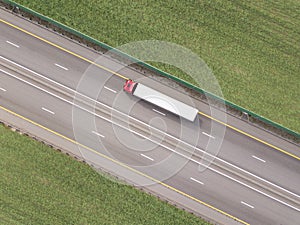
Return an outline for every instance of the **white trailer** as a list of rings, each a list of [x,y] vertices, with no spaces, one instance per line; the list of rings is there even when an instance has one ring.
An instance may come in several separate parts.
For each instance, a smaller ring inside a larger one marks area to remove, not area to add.
[[[131,80],[127,80],[125,84],[123,90],[137,97],[153,104],[157,106],[175,114],[192,122],[194,121],[198,113],[197,109],[164,94],[140,83],[136,83]]]

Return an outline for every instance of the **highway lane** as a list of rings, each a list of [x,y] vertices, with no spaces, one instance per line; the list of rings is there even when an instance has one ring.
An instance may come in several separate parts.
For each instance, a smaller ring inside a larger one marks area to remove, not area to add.
[[[18,85],[10,85],[13,86],[20,86]],[[61,107],[60,105],[59,108]],[[23,89],[22,87],[21,89]],[[54,105],[56,105],[55,103]],[[88,138],[87,140],[89,140]],[[51,108],[51,107],[50,106],[50,108]],[[54,109],[54,111],[55,111],[55,110]],[[85,139],[84,138],[84,140],[85,140]]]
[[[244,149],[248,149],[245,146],[246,144],[249,149],[254,151],[248,153],[242,163],[236,163],[243,168],[252,173],[258,174],[262,168],[262,164],[266,163],[263,159],[255,155],[260,155],[268,150],[270,151],[269,147],[256,142],[248,142],[248,138],[244,136],[240,137],[239,138],[235,131],[230,134],[231,135],[226,134],[225,139],[222,144],[221,153],[226,153],[226,149],[236,149],[238,154],[240,154],[241,148],[237,147],[242,145]],[[268,176],[262,176],[266,179],[267,177],[268,179],[272,178],[271,181],[278,184],[279,179],[284,182],[280,182],[284,188],[297,193],[298,190],[297,187],[299,183],[298,179],[290,180],[286,175],[288,172],[292,176],[297,177],[297,170],[293,170],[289,171],[286,167],[281,167],[282,163],[272,163],[272,161],[267,163],[269,169],[273,173],[269,173]],[[113,101],[114,92],[109,95],[104,94],[106,92],[110,93],[111,91],[104,88],[102,91],[105,92],[99,96],[105,97],[99,100],[102,102],[106,102],[109,106],[109,103]],[[201,149],[205,149],[208,139],[205,135],[202,135],[198,143],[197,142],[197,147]],[[144,102],[140,108],[136,109],[135,115],[139,115],[139,111],[143,110],[145,108],[149,108],[149,112],[152,106]],[[130,99],[126,94],[123,99],[116,105],[118,106],[125,102],[125,107]],[[292,168],[297,168],[299,165],[296,160],[291,159],[289,165]],[[233,162],[234,156],[228,155],[231,157],[226,156],[224,157],[220,157],[228,161]],[[190,140],[187,141],[191,144],[194,137],[190,135],[191,132],[188,132]],[[197,127],[191,126],[189,130],[196,130]],[[280,155],[280,153],[271,151],[274,154]],[[155,116],[155,112],[151,112],[152,113],[151,117]],[[260,148],[261,153],[255,150]],[[170,131],[175,130],[173,126]],[[113,90],[116,92],[121,90],[114,88],[118,91]],[[279,158],[281,157],[274,157],[275,160]],[[278,168],[275,173],[274,168]],[[289,186],[286,186],[286,183],[289,183]],[[173,131],[172,135],[176,136]],[[206,138],[206,142],[202,141]],[[204,127],[202,122],[201,127]],[[249,159],[253,159],[251,160],[249,164]],[[93,90],[97,90],[95,89],[91,88]],[[192,124],[186,123],[190,125]],[[222,154],[218,155],[222,156]],[[154,124],[151,125],[155,126]]]
[[[254,224],[275,224],[280,221],[287,225],[287,221],[292,222],[296,222],[298,213],[294,210],[287,210],[289,207],[278,207],[282,204],[276,204],[267,197],[263,196],[259,193],[249,190],[249,188],[240,187],[238,183],[234,184],[225,177],[212,171],[207,170],[200,174],[195,165],[195,161],[199,159],[193,161],[189,161],[187,165],[172,177],[165,182],[179,189],[190,192],[190,194],[214,205],[219,206],[226,204],[226,211],[234,214],[241,211],[245,214],[248,208],[252,209],[256,208],[260,209],[259,211],[262,215],[259,220],[253,212],[250,217]],[[62,133],[69,133],[71,139],[73,134],[69,128],[71,125],[70,115],[72,108],[47,93],[40,92],[40,90],[34,89],[33,90],[22,82],[17,81],[8,77],[2,77],[1,81],[1,85],[16,87],[6,90],[17,94],[12,97],[17,102],[19,101],[28,106],[28,109],[21,109],[27,117],[33,117],[41,123],[44,123],[44,118],[37,119],[36,112],[41,112],[37,114],[45,114],[48,120],[47,127],[58,129]],[[151,168],[150,172],[147,167],[141,167],[148,165],[150,161],[145,157],[141,157],[141,154],[145,155],[156,161],[160,159],[165,159],[168,154],[164,148],[159,147],[153,151],[149,151],[139,154],[134,151],[129,151],[115,140],[114,133],[110,123],[101,120],[97,121],[97,132],[96,136],[101,133],[101,141],[105,142],[104,146],[109,150],[109,155],[112,156],[112,150],[114,148],[113,157],[132,166],[139,168],[144,172],[154,177],[158,175]],[[85,130],[85,126],[80,126],[82,129],[82,139],[78,138],[80,142],[102,152],[104,147],[100,147],[98,141],[91,129]],[[280,218],[275,217],[271,213],[270,217],[263,218],[270,213],[270,208],[263,209],[264,205],[260,205],[257,201],[253,201],[253,199],[260,199],[260,201],[268,202],[268,206],[273,209],[280,208]],[[94,121],[94,117],[87,119],[92,115],[83,113],[82,118],[85,118],[84,124]],[[2,96],[1,101],[3,103],[7,102],[5,96]],[[8,103],[6,107],[9,107],[11,98],[7,98]],[[66,125],[64,128],[60,126],[63,121]],[[53,113],[41,110],[45,108]],[[39,96],[33,100],[31,96]],[[199,190],[199,182],[203,182],[201,185]],[[250,202],[254,208],[249,207]],[[86,126],[91,128],[93,124]],[[272,216],[275,220],[269,220]],[[107,137],[111,139],[106,142]],[[176,161],[182,159],[180,156]],[[239,206],[243,203],[243,207]],[[129,137],[131,132],[128,132]],[[216,201],[211,200],[216,198]]]
[[[72,51],[76,54],[81,51],[82,55],[86,58],[90,60],[97,58],[96,54],[92,52],[85,52],[88,51],[84,48],[81,48],[77,45],[73,43],[67,43],[72,46]],[[68,78],[63,78],[64,77],[65,71],[61,71],[52,71],[51,76],[55,76],[55,79],[60,79],[58,78],[68,79],[66,83],[72,86],[72,82],[76,83],[78,80],[73,72],[69,71],[72,76],[72,80],[68,75]],[[40,57],[38,54],[37,61],[33,59],[31,63],[29,63],[31,68],[35,69],[37,71],[51,72],[51,68],[47,68],[48,64],[44,66],[44,62],[38,62]],[[8,58],[11,53],[15,60],[19,58],[21,62],[28,61],[29,58],[33,57],[37,53],[27,54],[26,52],[24,58],[16,52],[11,50],[7,50]],[[62,58],[65,60],[69,60],[69,58],[72,58],[72,55],[64,54],[65,52],[60,53],[64,55],[62,57],[58,57],[55,52],[55,54],[50,54],[46,48],[44,52],[48,52],[46,53],[54,58],[53,62],[57,62],[56,58]],[[58,44],[66,42],[66,40],[62,38],[59,38],[52,34],[46,34],[48,38],[55,43]],[[289,151],[298,150],[298,148],[288,143],[284,143],[284,146],[280,141],[278,146],[283,148],[288,146]],[[85,66],[76,67],[81,62],[71,62],[71,67],[75,66],[76,71],[81,75],[83,70],[79,68],[86,68]],[[127,69],[123,69],[126,70],[125,74],[129,75],[134,78],[142,76],[134,71]],[[200,102],[196,104],[201,104],[200,107],[204,112],[209,114],[209,108],[205,105]],[[6,27],[4,33],[3,31],[4,36],[3,40],[6,40],[4,35],[8,34],[8,38],[11,37],[20,36],[18,35],[10,34]],[[106,66],[111,67],[118,65],[118,64],[111,61],[108,64],[107,61],[103,62]],[[168,91],[171,91],[171,94],[176,93],[180,99],[183,96],[177,93],[179,92],[172,92],[169,88]],[[253,134],[259,134],[260,130],[255,128]],[[35,27],[28,30],[34,31],[39,29]],[[245,123],[241,123],[239,120],[239,126],[245,126]],[[35,44],[38,40],[34,39],[31,44]],[[16,28],[12,28],[13,31],[19,33],[19,32],[14,29]],[[247,132],[253,132],[250,128]],[[275,145],[277,139],[273,139]],[[56,38],[51,38],[51,35],[52,35]],[[269,134],[264,133],[266,137]],[[39,35],[43,36],[43,32]],[[2,48],[5,48],[4,44]],[[17,21],[14,22],[18,24]],[[22,32],[19,34],[22,35]],[[18,41],[15,42],[18,43]],[[28,45],[28,43],[25,44]]]
[[[90,67],[86,74],[95,75],[94,79],[99,79],[98,83],[104,83],[110,90],[119,91],[125,81],[115,76],[110,73],[95,66],[89,66],[89,64],[65,52],[56,50],[56,47],[52,53],[49,44],[39,41],[34,38],[30,42],[27,34],[25,40],[26,50],[20,52],[18,48],[16,52],[11,50],[4,53],[6,58],[15,58],[19,61],[26,62],[31,54],[31,59],[34,63],[29,67],[33,70],[69,87],[74,89],[78,88],[78,83],[82,75]],[[290,179],[285,174],[289,173],[293,177],[297,177],[299,169],[288,170],[284,167],[280,167],[280,165],[287,164],[294,168],[298,166],[297,160],[290,159],[287,163],[285,157],[280,157],[281,153],[275,151],[269,147],[252,140],[247,137],[232,130],[227,130],[226,135],[222,144],[222,148],[220,149],[219,156],[244,168],[253,173],[260,173],[264,179],[269,179],[275,183],[282,183],[283,187],[289,189],[294,192],[298,191],[299,179]],[[200,119],[201,123],[201,131],[197,145],[202,149],[207,149],[208,141],[213,142],[212,138],[208,137],[211,127],[211,121],[204,117]],[[89,87],[93,84],[96,84],[96,80],[91,79],[88,88],[84,88],[80,87],[80,91],[88,96],[99,97],[98,100],[111,106],[115,100],[112,95],[109,99],[106,94],[98,96],[99,86],[94,85],[94,88]],[[132,114],[140,120],[147,123],[147,119],[140,112],[147,108],[152,109],[152,115],[160,116],[154,111],[152,106],[144,102],[134,107]],[[174,132],[182,129],[179,123],[172,122],[179,119],[173,115],[169,115],[164,119],[171,134],[175,136]],[[146,83],[152,83],[153,86],[171,94],[172,91],[163,86],[152,80],[146,79]],[[16,48],[7,44],[5,39],[9,39],[8,35],[7,37],[2,37],[2,42],[3,48]],[[121,67],[118,63],[113,61],[109,65],[110,69]],[[114,106],[119,109],[121,104],[125,102],[121,99]],[[11,34],[14,28],[8,27],[9,31],[4,33],[17,38]],[[35,45],[35,42],[38,42],[38,47],[33,47],[32,50],[27,50],[28,46]],[[141,76],[135,71],[131,71],[130,75]],[[193,142],[189,135],[185,135],[188,142]],[[65,68],[70,68],[67,70],[55,65],[63,64]],[[43,56],[42,52],[46,52],[50,55],[47,57]],[[20,41],[14,39],[10,42],[20,43]],[[22,35],[22,32],[18,31],[17,37]],[[265,163],[263,169],[261,171],[261,163]],[[36,53],[36,49],[41,49],[40,53]],[[126,110],[126,105],[124,105],[122,110]],[[265,158],[272,159],[266,162]],[[65,63],[60,63],[63,58]],[[42,69],[45,72],[38,72]],[[134,103],[134,98],[130,105]],[[259,154],[256,150],[260,150]],[[216,126],[223,127],[217,124]],[[185,137],[180,138],[185,140]]]
[[[54,73],[54,74],[58,74],[59,77],[64,77],[65,72],[60,73],[53,69],[53,70],[55,71],[51,71],[52,69],[48,70],[46,64],[49,65],[47,64],[49,63],[45,63],[45,71],[40,71],[50,76]],[[137,112],[143,109],[148,106],[145,104],[143,104],[142,107],[137,106],[136,113],[134,113],[132,114],[141,115]],[[121,80],[119,80],[115,86],[112,85],[111,87],[119,87],[122,85],[123,81]],[[9,53],[9,54],[13,53],[11,57],[14,58],[16,54],[19,58],[21,54],[17,54],[13,52],[14,51],[6,51],[11,53]],[[68,61],[69,56],[65,56],[61,57],[57,57],[61,59],[62,58],[66,61]],[[273,155],[274,159],[278,158],[280,159],[284,157],[280,156],[282,155],[278,153],[279,157]],[[37,62],[36,63],[36,67],[39,67],[39,63],[37,63],[40,57],[37,57],[37,59],[33,61]],[[171,116],[171,118],[168,117],[166,120],[173,121],[176,119],[175,118]],[[229,146],[233,148],[233,149],[237,149],[237,151],[240,151],[238,147],[233,146]],[[58,67],[55,69],[61,69],[65,71],[65,70],[60,67],[56,66],[54,62],[54,66]],[[297,166],[297,161],[295,161],[295,163],[290,164],[288,159],[287,162],[290,165],[296,164]],[[55,54],[49,54],[55,56],[58,54],[60,54],[60,52],[55,52]],[[31,69],[36,69],[35,66],[29,65]],[[63,83],[65,84],[69,84],[68,81],[64,80]],[[221,153],[223,153],[226,155],[230,154],[229,152],[228,154],[228,150],[226,154],[222,150]],[[154,112],[150,111],[149,110],[150,115],[154,115]],[[108,97],[106,96],[107,101],[109,102],[110,97]],[[294,188],[293,185],[294,185],[297,187],[297,182],[291,186]],[[176,124],[173,123],[172,127],[176,127]],[[42,68],[44,64],[42,62],[41,64],[41,68]],[[274,151],[272,151],[268,150],[271,152],[271,156],[272,155]],[[48,49],[44,52],[52,51]],[[44,60],[46,60],[46,62],[48,62],[47,59],[41,58]],[[23,59],[22,60],[21,58],[20,63],[22,63]],[[72,71],[72,75],[74,75],[74,71]],[[233,135],[229,135],[229,137],[233,137]],[[271,165],[271,170],[272,168],[274,172],[274,169]],[[80,63],[73,63],[77,65]],[[250,151],[249,157],[252,153]],[[291,166],[291,168],[296,168],[293,166]],[[12,46],[10,47],[14,47],[16,48],[18,47]],[[25,56],[24,58],[28,58],[28,55],[27,57]],[[52,61],[51,64],[52,65],[54,61]],[[242,144],[245,141],[241,141]],[[39,50],[41,47],[42,46],[39,46]],[[233,138],[233,142],[235,139],[236,138]],[[243,161],[243,163],[246,162],[248,161]],[[231,155],[235,156],[235,154],[233,154]],[[249,161],[249,158],[246,159]],[[30,42],[34,42],[33,40]],[[30,45],[34,45],[33,43]],[[101,73],[102,74],[103,74],[102,70]],[[168,126],[170,126],[169,124],[168,122]],[[238,155],[242,155],[244,154],[240,154]],[[206,131],[209,130],[208,128]],[[270,158],[270,155],[269,157],[266,158]],[[205,122],[202,123],[205,124]],[[31,55],[33,54],[28,54]],[[27,64],[22,64],[25,65]],[[42,70],[44,69],[39,69]],[[49,75],[48,73],[49,70]],[[261,148],[260,146],[259,149]],[[283,160],[278,160],[281,161]],[[80,74],[79,72],[78,74]],[[100,97],[102,97],[101,95]],[[149,118],[151,118],[150,116]],[[174,130],[176,130],[175,128]],[[234,161],[236,161],[235,159]],[[289,170],[288,172],[290,172]],[[297,180],[296,178],[296,182]],[[72,78],[73,80],[73,77]],[[203,137],[204,139],[204,136]],[[226,139],[227,141],[227,138]],[[262,150],[263,152],[263,149]],[[296,171],[297,173],[297,170]]]

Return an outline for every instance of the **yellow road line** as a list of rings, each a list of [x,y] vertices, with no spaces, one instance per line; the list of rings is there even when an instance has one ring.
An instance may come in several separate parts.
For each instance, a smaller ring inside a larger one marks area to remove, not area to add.
[[[118,76],[123,79],[127,80],[130,79],[126,77],[107,68],[92,61],[86,58],[71,51],[62,47],[47,40],[34,34],[19,27],[1,19],[0,20],[0,21],[16,29],[25,33],[42,41],[50,45],[59,49],[72,55],[98,67],[111,73]]]
[[[0,21],[16,29],[25,33],[42,41],[61,50],[81,59],[94,65],[113,74],[118,76],[123,79],[127,80],[130,79],[126,77],[109,69],[90,60],[84,57],[64,48],[45,39],[34,34],[19,27],[1,19],[0,20]],[[275,149],[296,159],[300,160],[300,157],[299,157],[280,148],[266,142],[243,131],[230,125],[226,124],[225,123],[214,118],[204,113],[199,111],[199,114],[211,119],[232,129],[253,139],[257,141]]]
[[[0,109],[1,109],[9,113],[30,123],[47,131],[68,141],[79,146],[84,148],[89,151],[94,153],[115,163],[138,174],[143,176],[149,179],[170,189],[184,196],[197,202],[218,212],[228,217],[241,223],[246,225],[250,225],[250,224],[219,209],[194,197],[171,186],[150,176],[130,167],[127,165],[121,162],[109,157],[108,156],[97,151],[72,139],[65,136],[44,126],[25,117],[6,108],[0,105]]]
[[[208,115],[199,111],[198,113],[201,115],[202,115],[223,125],[228,127],[240,133],[253,139],[277,150],[298,160],[300,160],[300,157],[297,156],[278,147],[271,144],[256,137],[241,130],[237,128],[223,122]]]

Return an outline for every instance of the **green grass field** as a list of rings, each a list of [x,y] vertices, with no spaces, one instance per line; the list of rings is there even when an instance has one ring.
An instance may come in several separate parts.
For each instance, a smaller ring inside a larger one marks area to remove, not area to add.
[[[152,196],[128,186],[115,181],[99,174],[88,166],[27,137],[11,131],[0,125],[0,218],[1,224],[118,224],[146,224],[199,224],[208,225],[208,223],[201,220],[193,215],[165,203]]]
[[[152,39],[167,41],[176,43],[192,50],[205,60],[216,76],[226,99],[298,132],[300,131],[300,97],[299,87],[300,79],[300,18],[299,14],[300,2],[291,0],[283,1],[263,1],[259,0],[247,1],[234,0],[190,1],[175,0],[171,1],[143,0],[137,1],[125,0],[121,1],[115,0],[90,0],[84,1],[62,0],[16,0],[22,4],[108,44],[114,46],[134,41]],[[161,69],[174,74],[190,82],[190,78],[179,71],[169,70],[167,66],[158,65]]]

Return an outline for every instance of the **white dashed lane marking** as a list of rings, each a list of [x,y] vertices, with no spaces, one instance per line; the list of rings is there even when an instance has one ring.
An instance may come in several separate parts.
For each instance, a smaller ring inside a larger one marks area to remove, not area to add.
[[[52,111],[46,108],[42,107],[42,111],[43,110],[47,112],[54,115],[55,113]]]
[[[202,185],[204,185],[204,183],[192,177],[190,177],[190,179]]]
[[[153,111],[160,114],[164,116],[165,116],[167,115],[155,109],[152,109]]]
[[[153,161],[155,160],[150,157],[143,154],[139,154],[142,156],[152,161]]]
[[[20,46],[9,41],[7,41],[5,42],[17,48],[21,47]]]
[[[251,205],[245,202],[241,201],[241,205],[242,204],[253,209],[254,209],[254,206]]]
[[[266,162],[266,161],[254,155],[252,155],[252,157],[264,163]]]
[[[116,93],[116,91],[105,86],[104,87],[104,88],[114,93]]]
[[[105,137],[105,136],[95,131],[92,131],[92,133],[103,138]]]
[[[215,139],[215,137],[211,135],[206,133],[207,132],[203,132],[201,133],[211,138]]]
[[[56,63],[55,62],[55,66],[56,66],[67,71],[68,69],[69,71],[69,69]]]

